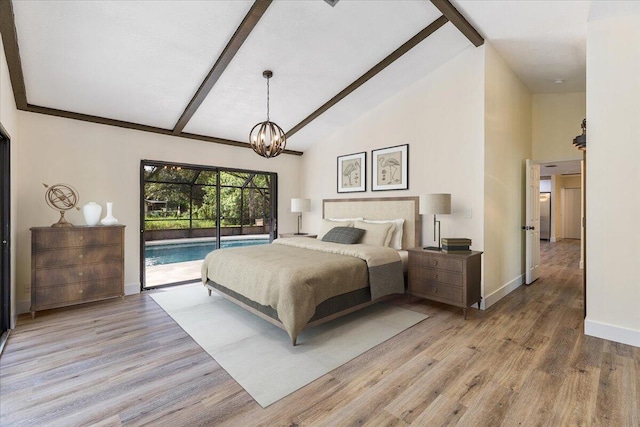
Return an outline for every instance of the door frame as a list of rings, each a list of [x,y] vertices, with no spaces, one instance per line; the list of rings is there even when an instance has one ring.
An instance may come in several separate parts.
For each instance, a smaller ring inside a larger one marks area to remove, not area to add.
[[[0,213],[0,261],[1,265],[0,290],[0,303],[2,307],[0,318],[0,353],[2,352],[11,326],[11,320],[12,316],[11,309],[11,222],[10,191],[11,187],[10,182],[11,175],[10,170],[10,139],[9,135],[0,122],[0,172],[2,175],[0,189],[1,206]]]
[[[525,233],[525,284],[529,285],[539,278],[540,274],[540,201],[539,197],[540,191],[540,164],[529,159],[526,159],[525,166],[525,225],[521,226]]]

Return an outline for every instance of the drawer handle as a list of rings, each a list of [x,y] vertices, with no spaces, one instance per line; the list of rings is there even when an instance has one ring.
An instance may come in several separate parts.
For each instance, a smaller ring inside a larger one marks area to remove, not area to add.
[[[438,279],[438,274],[436,273],[433,274],[433,279]]]
[[[436,266],[438,265],[438,260],[434,259],[433,261],[433,265]]]
[[[83,289],[80,289],[79,292],[81,295],[83,293]]]
[[[83,254],[79,254],[78,257],[80,259],[81,259],[85,256]]]
[[[83,272],[79,272],[78,274],[79,276],[83,276],[84,273]]]
[[[432,291],[435,295],[437,293],[438,289],[434,287],[433,289],[432,287]]]
[[[83,236],[79,236],[79,240],[83,240]]]

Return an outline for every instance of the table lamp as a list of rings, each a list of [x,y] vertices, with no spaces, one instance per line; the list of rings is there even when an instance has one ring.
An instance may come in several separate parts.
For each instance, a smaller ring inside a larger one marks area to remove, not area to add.
[[[292,198],[291,201],[291,213],[299,213],[298,218],[298,229],[295,235],[305,235],[308,233],[301,233],[300,231],[302,227],[302,212],[306,212],[310,211],[310,199],[298,198]]]
[[[427,215],[434,214],[434,239],[437,243],[438,247],[426,247],[423,249],[441,251],[440,232],[440,221],[435,217],[439,214],[451,214],[451,194],[441,193],[437,194],[420,195],[419,199],[419,213],[422,215]],[[436,237],[436,224],[437,226],[437,240]]]

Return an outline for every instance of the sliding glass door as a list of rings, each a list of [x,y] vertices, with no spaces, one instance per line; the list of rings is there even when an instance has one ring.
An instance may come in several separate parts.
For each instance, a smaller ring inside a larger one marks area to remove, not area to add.
[[[202,259],[211,251],[223,247],[252,245],[269,243],[277,234],[276,190],[278,176],[274,173],[142,160],[141,165],[141,282],[144,289],[187,283],[199,280]]]

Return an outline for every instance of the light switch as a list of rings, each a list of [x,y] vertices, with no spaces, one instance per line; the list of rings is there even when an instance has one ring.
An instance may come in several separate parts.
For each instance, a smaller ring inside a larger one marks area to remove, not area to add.
[[[466,209],[465,208],[464,214],[466,219],[471,219],[472,217],[472,209],[470,208]]]

